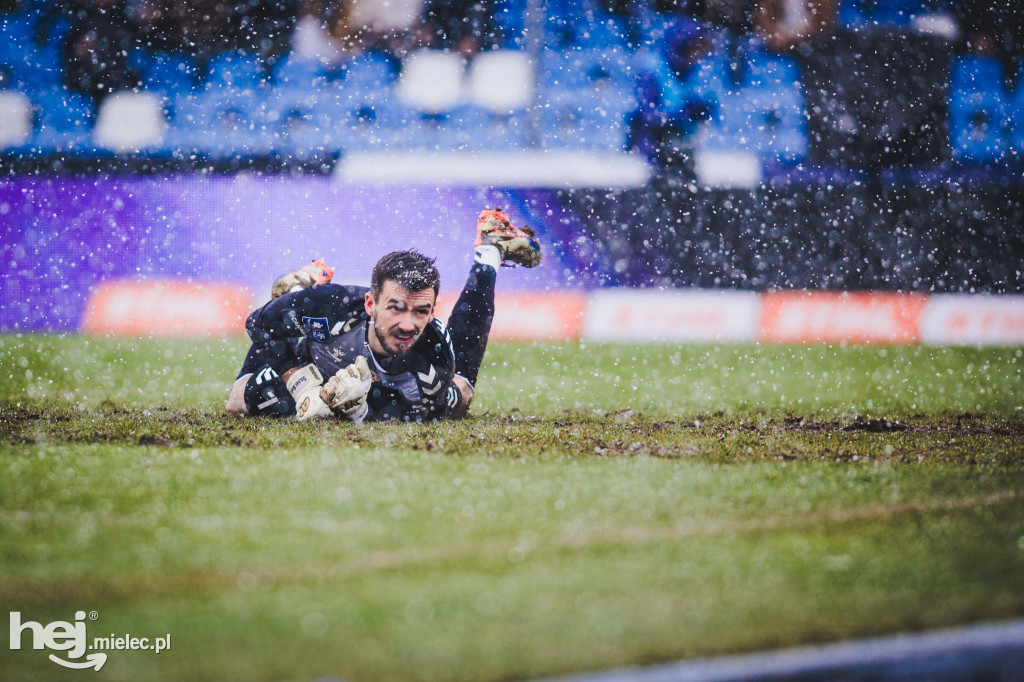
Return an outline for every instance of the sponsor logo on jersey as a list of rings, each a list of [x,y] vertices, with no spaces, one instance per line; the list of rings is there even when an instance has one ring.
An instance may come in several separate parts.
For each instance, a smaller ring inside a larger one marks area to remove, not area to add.
[[[416,372],[416,375],[423,384],[421,388],[422,392],[428,396],[432,396],[438,392],[443,385],[434,365],[430,365],[429,372],[425,373]]]
[[[320,342],[327,342],[331,337],[327,317],[318,317],[316,318],[303,316],[302,319],[302,324],[308,336],[314,340]]]

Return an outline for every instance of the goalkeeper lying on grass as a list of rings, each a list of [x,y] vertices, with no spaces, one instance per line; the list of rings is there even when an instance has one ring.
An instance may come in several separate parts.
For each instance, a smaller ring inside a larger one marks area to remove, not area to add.
[[[440,277],[432,259],[415,251],[394,252],[383,257],[374,267],[370,288],[329,284],[333,272],[319,260],[276,281],[271,301],[248,316],[246,327],[252,343],[226,404],[227,412],[246,415],[293,416],[300,420],[335,416],[355,422],[395,419],[414,422],[466,416],[494,315],[494,290],[497,268],[504,261],[534,268],[541,260],[540,248],[531,232],[515,227],[500,209],[482,211],[478,219],[473,268],[446,327],[433,317]]]

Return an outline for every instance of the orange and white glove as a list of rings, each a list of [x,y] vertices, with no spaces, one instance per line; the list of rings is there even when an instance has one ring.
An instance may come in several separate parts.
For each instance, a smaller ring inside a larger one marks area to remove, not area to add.
[[[288,293],[301,290],[316,285],[330,283],[335,269],[328,267],[322,258],[316,260],[297,270],[292,271],[278,278],[272,286],[271,299],[276,298]]]

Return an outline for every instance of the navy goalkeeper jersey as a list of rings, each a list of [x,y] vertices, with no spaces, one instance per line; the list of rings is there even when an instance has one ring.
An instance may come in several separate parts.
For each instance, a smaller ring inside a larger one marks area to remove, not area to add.
[[[406,421],[428,421],[446,416],[460,404],[461,394],[453,383],[455,359],[451,338],[443,324],[435,318],[425,327],[420,337],[408,352],[396,357],[378,359],[368,346],[369,320],[364,308],[365,287],[324,284],[285,295],[271,301],[250,315],[245,326],[254,345],[261,345],[270,364],[279,374],[291,368],[313,362],[327,379],[351,364],[360,355],[366,356],[372,375],[372,385],[367,399],[369,410],[367,421],[394,419]]]

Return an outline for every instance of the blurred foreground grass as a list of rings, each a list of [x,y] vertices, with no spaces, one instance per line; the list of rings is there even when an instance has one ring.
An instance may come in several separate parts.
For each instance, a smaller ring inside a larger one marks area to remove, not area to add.
[[[165,653],[112,651],[98,679],[311,679],[328,674],[351,680],[473,680],[518,678],[1024,616],[1024,354],[1021,349],[729,346],[492,345],[481,374],[473,417],[463,422],[419,425],[300,424],[229,418],[220,409],[246,346],[240,338],[193,341],[113,340],[47,336],[3,336],[0,350],[0,605],[33,621],[73,620],[75,610],[97,611],[88,635],[173,636]],[[62,669],[28,645],[0,655],[0,680],[63,679],[84,673]]]

